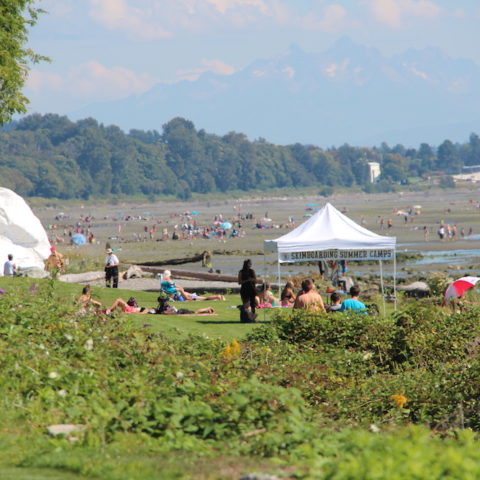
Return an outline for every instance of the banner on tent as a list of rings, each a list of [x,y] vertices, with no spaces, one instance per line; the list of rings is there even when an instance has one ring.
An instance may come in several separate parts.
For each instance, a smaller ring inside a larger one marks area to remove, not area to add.
[[[287,252],[278,254],[280,263],[288,263],[325,260],[346,260],[350,261],[361,260],[393,260],[395,255],[394,250],[385,249],[359,250],[354,249],[350,250],[341,250],[332,249],[328,250],[299,252]]]

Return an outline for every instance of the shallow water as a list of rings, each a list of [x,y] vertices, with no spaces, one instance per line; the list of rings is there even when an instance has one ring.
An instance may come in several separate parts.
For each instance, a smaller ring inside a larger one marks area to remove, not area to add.
[[[422,252],[423,258],[412,262],[413,265],[425,265],[441,263],[445,263],[457,265],[468,264],[474,263],[475,258],[480,260],[480,249],[474,249],[470,250],[441,251],[433,251]]]

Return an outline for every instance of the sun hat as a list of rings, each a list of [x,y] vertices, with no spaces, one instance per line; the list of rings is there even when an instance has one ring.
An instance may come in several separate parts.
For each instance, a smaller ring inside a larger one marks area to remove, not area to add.
[[[106,253],[111,254],[109,253],[113,253],[113,250],[110,248],[109,247],[106,251]]]
[[[171,271],[169,270],[164,270],[163,275],[165,277],[171,277]]]

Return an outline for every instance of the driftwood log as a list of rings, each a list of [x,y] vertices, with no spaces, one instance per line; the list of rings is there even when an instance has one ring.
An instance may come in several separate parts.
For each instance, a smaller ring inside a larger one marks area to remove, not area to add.
[[[204,253],[194,255],[189,257],[176,258],[158,261],[144,262],[140,266],[143,268],[145,266],[157,267],[169,265],[179,265],[189,263],[204,262],[207,256],[212,254],[209,252],[202,252]]]
[[[178,270],[170,269],[172,276],[179,278],[193,278],[205,280],[228,282],[237,283],[238,281],[237,276],[230,275],[226,275],[214,273],[207,273],[182,270]],[[156,266],[143,265],[139,265],[144,272],[148,272],[156,274],[161,274],[167,269]]]

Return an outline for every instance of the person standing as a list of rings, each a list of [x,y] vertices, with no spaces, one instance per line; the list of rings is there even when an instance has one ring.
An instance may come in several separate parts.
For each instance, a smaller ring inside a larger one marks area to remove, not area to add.
[[[50,249],[51,255],[45,260],[45,269],[51,272],[53,278],[55,278],[59,272],[61,273],[65,273],[65,263],[64,256],[60,252],[59,253],[54,245]]]
[[[15,276],[17,273],[16,269],[16,265],[13,261],[13,256],[12,254],[8,254],[8,260],[4,263],[4,267],[3,272],[4,276]]]
[[[257,298],[256,285],[257,281],[255,272],[252,268],[252,263],[250,259],[244,261],[242,269],[238,272],[238,284],[241,284],[240,293],[243,307],[250,315],[252,320],[255,320],[256,316],[255,312],[256,306],[256,296]]]
[[[106,252],[107,254],[105,261],[105,273],[106,287],[111,288],[118,288],[119,273],[118,269],[119,261],[118,257],[114,254],[112,249],[108,248]]]

